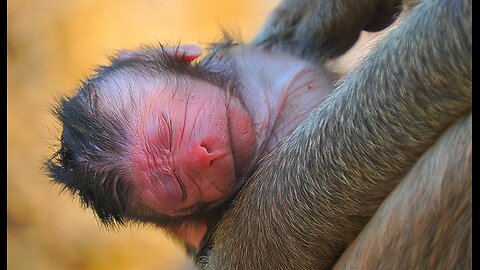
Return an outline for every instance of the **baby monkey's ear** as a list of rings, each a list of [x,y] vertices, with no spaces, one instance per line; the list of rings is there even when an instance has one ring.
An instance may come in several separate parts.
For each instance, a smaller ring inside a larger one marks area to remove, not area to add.
[[[184,61],[191,62],[197,58],[202,54],[202,52],[201,48],[196,45],[190,44],[186,45],[184,45],[177,47],[165,47],[164,50],[169,51],[176,57],[180,59],[183,59]]]
[[[135,59],[153,59],[157,58],[160,54],[167,54],[171,55],[180,60],[183,60],[187,62],[191,62],[197,58],[202,54],[201,48],[196,45],[190,44],[186,45],[181,45],[172,47],[149,48],[137,50],[120,50],[116,56],[111,60],[115,61],[119,61]]]

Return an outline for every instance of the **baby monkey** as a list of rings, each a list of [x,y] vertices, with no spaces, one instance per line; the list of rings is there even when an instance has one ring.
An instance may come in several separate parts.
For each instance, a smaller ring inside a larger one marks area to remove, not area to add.
[[[290,55],[263,51],[253,46],[239,44],[227,40],[211,47],[208,55],[201,59],[202,51],[196,44],[173,47],[148,47],[133,51],[122,51],[112,60],[110,65],[99,68],[94,75],[86,80],[75,95],[61,100],[55,111],[63,127],[60,150],[47,163],[50,176],[67,190],[80,198],[84,206],[93,208],[103,224],[123,224],[128,221],[152,223],[162,228],[184,243],[189,251],[194,252],[200,248],[209,231],[209,221],[217,209],[236,193],[255,168],[255,164],[275,147],[333,91],[333,84],[327,71]]]

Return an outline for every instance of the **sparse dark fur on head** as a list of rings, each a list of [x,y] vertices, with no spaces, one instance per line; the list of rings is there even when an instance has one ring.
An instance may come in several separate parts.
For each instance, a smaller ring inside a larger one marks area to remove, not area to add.
[[[111,58],[111,64],[107,66],[102,66],[96,70],[95,74],[86,80],[74,96],[61,99],[58,106],[54,108],[54,113],[63,127],[59,150],[45,163],[49,175],[55,183],[60,184],[66,190],[79,197],[84,207],[91,207],[104,225],[123,225],[128,219],[126,213],[132,189],[129,172],[125,162],[126,151],[125,147],[129,122],[127,109],[117,104],[107,104],[116,108],[117,114],[105,113],[105,104],[101,104],[99,95],[104,95],[101,89],[105,84],[116,89],[121,87],[115,83],[117,77],[127,80],[140,78],[153,79],[157,76],[162,76],[176,83],[183,78],[192,78],[204,81],[229,91],[234,91],[238,85],[233,67],[224,67],[225,72],[212,72],[208,67],[212,58],[218,51],[234,44],[228,37],[224,42],[211,47],[209,57],[196,63],[190,63],[173,56],[171,52],[167,53],[163,46],[155,47],[142,47],[139,57],[124,59]]]

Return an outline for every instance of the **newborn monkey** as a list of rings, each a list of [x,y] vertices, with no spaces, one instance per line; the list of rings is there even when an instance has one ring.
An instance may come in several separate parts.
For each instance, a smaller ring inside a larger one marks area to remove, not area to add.
[[[104,224],[122,224],[127,221],[151,222],[163,228],[185,244],[190,253],[199,249],[209,230],[209,222],[223,203],[237,191],[255,168],[256,163],[282,141],[314,109],[318,107],[333,88],[329,73],[321,68],[286,54],[268,52],[246,45],[239,46],[230,41],[215,45],[204,59],[194,62],[202,53],[198,46],[189,45],[172,48],[146,48],[134,51],[121,51],[110,65],[99,69],[97,73],[86,81],[75,96],[61,100],[56,113],[63,126],[60,149],[47,164],[52,178],[72,193],[79,195],[84,205],[93,209]]]

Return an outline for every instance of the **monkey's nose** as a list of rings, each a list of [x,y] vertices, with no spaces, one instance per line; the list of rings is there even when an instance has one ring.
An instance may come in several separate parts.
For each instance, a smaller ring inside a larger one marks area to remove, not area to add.
[[[214,148],[210,145],[201,141],[200,143],[194,145],[191,150],[191,161],[193,166],[200,169],[207,169],[211,167],[214,161],[223,157],[227,154],[226,151],[219,150]]]

